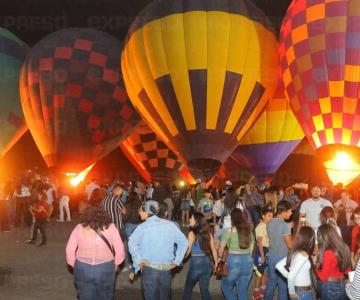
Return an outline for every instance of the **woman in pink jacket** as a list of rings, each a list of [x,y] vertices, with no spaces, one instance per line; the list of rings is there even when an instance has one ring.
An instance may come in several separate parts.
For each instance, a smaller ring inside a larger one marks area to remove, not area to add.
[[[68,264],[74,268],[74,280],[78,295],[80,300],[113,299],[115,284],[115,272],[124,259],[124,247],[118,230],[102,207],[89,206],[84,212],[81,217],[81,221],[72,232],[66,247],[66,259]]]

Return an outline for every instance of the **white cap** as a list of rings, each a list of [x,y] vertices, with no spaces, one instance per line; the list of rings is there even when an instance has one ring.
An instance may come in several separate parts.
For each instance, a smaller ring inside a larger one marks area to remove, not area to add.
[[[230,186],[232,186],[232,182],[229,180],[228,179],[225,183],[225,185]]]

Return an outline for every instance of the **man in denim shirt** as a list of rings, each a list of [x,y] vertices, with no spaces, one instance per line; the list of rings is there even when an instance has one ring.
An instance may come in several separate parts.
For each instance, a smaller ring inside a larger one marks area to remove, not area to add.
[[[136,273],[141,269],[142,275],[142,287],[145,300],[166,300],[171,298],[171,270],[181,264],[188,247],[188,241],[184,234],[171,222],[167,220],[161,219],[156,216],[159,211],[159,203],[155,201],[146,201],[144,205],[140,208],[139,212],[141,219],[146,221],[137,227],[130,237],[128,245],[130,254],[131,254]],[[174,255],[175,244],[176,250]]]

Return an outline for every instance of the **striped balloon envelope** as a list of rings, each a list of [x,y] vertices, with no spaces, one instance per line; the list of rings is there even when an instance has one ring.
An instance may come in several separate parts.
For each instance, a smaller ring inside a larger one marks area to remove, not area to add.
[[[0,99],[0,126],[1,130],[0,141],[0,157],[6,154],[8,150],[12,147],[27,130],[21,106],[19,88],[19,80],[21,67],[24,60],[29,49],[27,45],[6,29],[0,28]]]
[[[341,181],[346,182],[360,173],[359,159],[360,155],[360,107],[359,103],[360,81],[360,0],[340,0],[336,1],[324,0],[294,0],[290,6],[283,21],[280,36],[280,57],[284,83],[294,112],[310,143],[324,163],[334,183]],[[334,178],[330,173],[337,170],[341,178]]]
[[[278,65],[277,43],[275,35],[265,15],[248,0],[160,0],[153,2],[143,9],[130,28],[122,56],[122,69],[127,90],[134,105],[147,123],[165,143],[172,145],[184,158],[194,177],[211,178],[236,147],[240,140],[251,126],[275,91],[277,83],[276,72]]]
[[[277,90],[274,96],[268,103],[265,109],[253,126],[243,139],[232,155],[240,164],[248,169],[254,175],[259,179],[265,178],[268,175],[273,175],[288,156],[289,156],[304,137],[303,131],[290,107],[289,102],[285,95],[282,83]]]
[[[123,152],[129,160],[146,181],[150,182],[154,180],[164,180],[176,179],[179,175],[185,179],[189,183],[194,185],[195,181],[190,174],[189,171],[183,161],[170,149],[168,147],[143,121],[136,128],[134,132],[119,145]]]
[[[20,84],[22,105],[26,121],[34,139],[48,166],[67,171],[81,171],[118,147],[119,143],[132,131],[141,119],[129,101],[118,65],[123,44],[115,38],[105,33],[92,29],[69,28],[50,34],[33,47],[23,65]]]

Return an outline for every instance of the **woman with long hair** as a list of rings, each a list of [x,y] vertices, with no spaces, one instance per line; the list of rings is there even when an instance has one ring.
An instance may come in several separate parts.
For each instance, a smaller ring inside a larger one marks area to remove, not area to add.
[[[321,224],[329,224],[333,226],[341,238],[342,238],[341,230],[340,229],[337,224],[336,216],[335,211],[333,208],[328,206],[329,207],[324,207],[320,213],[320,218]]]
[[[115,284],[115,273],[118,267],[124,261],[124,247],[118,230],[112,222],[106,211],[100,206],[90,206],[86,208],[81,216],[80,222],[72,232],[66,247],[66,259],[68,264],[74,268],[74,279],[75,285],[79,299],[113,299]]]
[[[293,249],[289,253],[287,257],[277,263],[276,267],[285,278],[287,278],[289,295],[291,299],[313,300],[311,281],[311,264],[310,259],[314,251],[315,245],[315,231],[309,226],[300,227]]]
[[[225,247],[228,247],[229,253],[227,260],[228,271],[228,275],[222,279],[221,287],[226,300],[233,300],[238,299],[244,300],[248,299],[248,287],[253,269],[253,262],[251,254],[252,254],[254,246],[254,238],[251,232],[251,226],[245,219],[241,210],[235,207],[231,213],[231,217],[232,227],[228,228],[222,238],[219,249],[219,255],[218,259],[223,259]],[[234,288],[236,286],[237,293],[235,293]]]
[[[191,299],[193,289],[197,282],[199,282],[202,299],[208,300],[211,299],[209,288],[209,283],[212,271],[217,262],[217,255],[213,236],[210,231],[210,227],[203,214],[199,212],[195,212],[193,216],[190,219],[190,231],[188,236],[189,246],[186,256],[191,255],[190,262],[190,266],[187,274],[183,299],[187,300]]]
[[[126,241],[127,242],[128,242],[131,235],[137,227],[142,221],[140,217],[138,212],[141,207],[143,202],[142,201],[138,193],[133,191],[129,195],[125,205],[126,213],[124,216],[124,220],[125,224],[124,230]],[[132,259],[130,253],[128,253],[129,263],[129,276],[128,276],[130,281],[134,280],[135,274],[135,270],[132,265]]]
[[[318,254],[314,263],[316,267],[315,271],[321,282],[320,289],[321,299],[334,300],[341,300],[346,299],[345,286],[345,276],[351,269],[351,260],[350,251],[347,245],[342,240],[333,226],[329,224],[323,224],[318,229],[317,235],[318,239]]]

